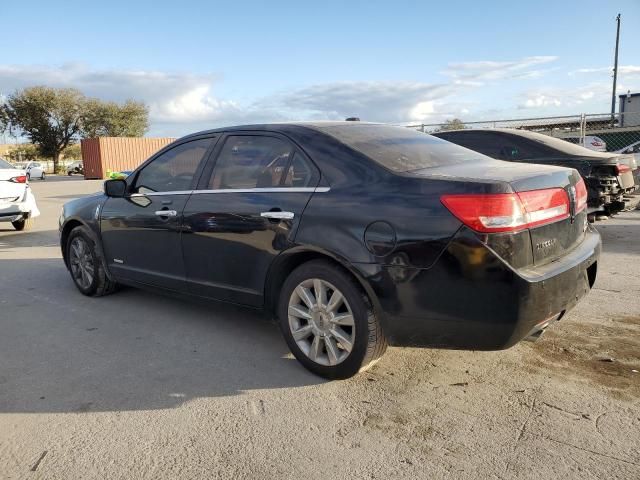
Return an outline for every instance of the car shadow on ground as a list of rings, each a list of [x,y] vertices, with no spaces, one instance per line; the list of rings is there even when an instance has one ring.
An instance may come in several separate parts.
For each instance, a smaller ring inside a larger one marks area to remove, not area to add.
[[[607,252],[640,255],[640,211],[626,212],[623,217],[616,217],[611,221],[600,222],[595,225],[602,238],[603,250]]]
[[[0,224],[0,252],[4,249],[27,247],[36,247],[59,246],[58,230],[36,230],[16,231],[8,222],[9,228],[4,227],[4,222]]]
[[[75,175],[71,176],[65,175],[56,175],[50,174],[46,176],[46,180],[43,182],[53,182],[76,181],[81,181],[85,180],[84,176],[80,175]]]
[[[248,390],[301,387],[323,383],[322,379],[307,372],[290,354],[277,326],[259,312],[219,303],[180,299],[129,288],[101,298],[85,297],[77,291],[60,259],[36,259],[32,260],[0,260],[0,269],[3,278],[0,299],[0,413],[115,411],[171,408],[197,398],[234,395]]]
[[[70,200],[81,198],[92,194],[90,193],[86,193],[88,194],[80,194],[66,195],[52,196],[46,197],[49,199]]]

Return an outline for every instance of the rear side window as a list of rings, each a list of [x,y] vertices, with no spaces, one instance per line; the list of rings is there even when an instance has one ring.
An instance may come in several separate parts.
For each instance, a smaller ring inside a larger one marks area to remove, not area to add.
[[[467,149],[438,138],[408,128],[379,125],[348,125],[321,127],[318,129],[328,134],[350,147],[364,154],[387,169],[397,172],[405,172],[428,168],[460,163],[485,158],[482,154]]]
[[[190,190],[196,172],[212,140],[208,139],[201,139],[179,145],[163,153],[157,157],[141,170],[136,179],[134,191],[139,193],[178,191]]]
[[[253,135],[228,136],[217,158],[213,173],[208,185],[208,189],[245,189],[279,187],[285,187],[287,182],[293,184],[293,172],[290,173],[290,166],[293,149],[292,145],[282,139],[274,137]]]

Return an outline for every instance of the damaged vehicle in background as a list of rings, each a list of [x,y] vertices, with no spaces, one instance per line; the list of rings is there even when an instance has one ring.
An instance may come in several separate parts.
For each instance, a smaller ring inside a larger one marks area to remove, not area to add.
[[[575,168],[584,179],[587,186],[589,213],[601,212],[610,215],[635,206],[640,201],[634,177],[638,175],[638,168],[632,155],[622,155],[614,153],[596,152],[561,139],[530,131],[504,128],[474,129],[454,130],[438,132],[433,135],[497,159],[524,163],[554,165]]]
[[[83,295],[98,296],[113,292],[118,283],[260,308],[277,319],[292,354],[308,369],[327,378],[347,378],[375,363],[389,345],[490,350],[507,348],[524,339],[536,339],[549,325],[562,318],[594,285],[601,246],[599,233],[587,222],[587,189],[576,169],[499,161],[431,136],[402,127],[352,122],[304,123],[253,125],[205,131],[179,139],[152,156],[125,179],[106,180],[103,194],[66,202],[60,220],[60,243],[64,262],[76,287]]]
[[[0,157],[0,222],[11,222],[14,229],[19,231],[27,229],[31,227],[33,222],[33,218],[40,214],[36,204],[35,199],[28,182],[28,175],[24,170],[16,168],[11,164]]]

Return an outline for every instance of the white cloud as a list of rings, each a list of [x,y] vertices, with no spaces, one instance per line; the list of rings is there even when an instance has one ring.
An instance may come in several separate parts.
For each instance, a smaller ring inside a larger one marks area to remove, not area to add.
[[[217,98],[213,93],[213,88],[219,80],[218,75],[211,74],[203,75],[154,71],[128,70],[95,70],[81,64],[67,64],[56,67],[46,66],[14,66],[0,65],[0,93],[7,94],[19,89],[36,85],[45,85],[55,87],[72,87],[78,89],[88,96],[117,101],[132,99],[143,101],[150,106],[150,120],[153,125],[169,123],[174,124],[199,124],[199,128],[208,127],[207,122],[221,122],[228,118],[239,119],[245,114],[240,106],[232,101]]]
[[[493,81],[509,79],[524,79],[540,77],[547,71],[536,67],[554,62],[559,58],[555,56],[530,56],[512,61],[479,61],[451,63],[441,73],[452,78],[455,83],[463,85],[476,86],[482,86],[488,81]]]
[[[525,91],[519,95],[512,87],[521,85],[520,80],[541,76],[547,71],[543,67],[557,61],[556,56],[531,56],[511,61],[483,61],[450,63],[444,71],[446,82],[435,83],[400,81],[343,81],[309,85],[242,101],[232,98],[225,98],[218,93],[221,76],[215,73],[198,74],[144,70],[98,70],[83,64],[67,64],[59,66],[0,66],[0,95],[10,93],[16,89],[37,85],[77,88],[87,95],[109,100],[123,101],[129,98],[146,102],[150,106],[151,135],[178,135],[192,131],[223,125],[293,120],[336,119],[357,116],[363,120],[399,123],[433,123],[456,117],[468,119],[514,113],[516,109],[570,109],[609,95],[599,82],[575,89],[548,87]],[[497,111],[486,96],[510,87]],[[625,66],[620,69],[633,74],[639,67]]]
[[[437,101],[442,101],[459,90],[459,86],[414,82],[336,82],[309,86],[269,97],[258,102],[255,106],[283,112],[288,116],[302,115],[306,118],[321,119],[341,119],[355,115],[363,120],[387,122],[401,122],[409,120],[423,120],[437,114]]]
[[[591,84],[568,88],[549,87],[531,90],[524,92],[521,96],[521,100],[517,108],[520,109],[529,109],[561,107],[574,110],[578,108],[591,107],[587,109],[598,108],[592,105],[595,100],[602,99],[610,102],[610,85],[603,83],[591,83]]]

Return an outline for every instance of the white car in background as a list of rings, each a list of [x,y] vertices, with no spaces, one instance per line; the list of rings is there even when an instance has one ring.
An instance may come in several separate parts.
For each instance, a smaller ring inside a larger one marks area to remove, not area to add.
[[[25,170],[16,168],[8,162],[0,158],[0,222],[10,222],[16,230],[20,231],[31,227],[34,218],[40,214],[36,204],[35,198],[29,186],[27,174]]]
[[[46,175],[43,166],[37,162],[31,161],[24,163],[16,163],[15,166],[24,170],[26,173],[29,180],[36,179],[45,180]]]

